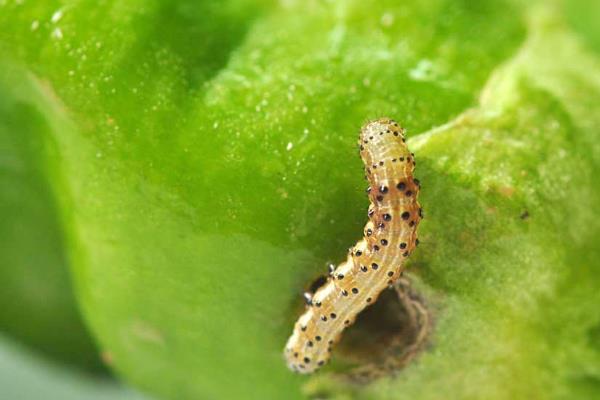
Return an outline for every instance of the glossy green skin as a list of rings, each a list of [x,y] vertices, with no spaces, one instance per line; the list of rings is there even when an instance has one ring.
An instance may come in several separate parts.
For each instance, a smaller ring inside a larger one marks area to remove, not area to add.
[[[596,128],[600,122],[598,60],[551,6],[529,7],[499,2],[414,1],[400,6],[391,1],[290,2],[152,2],[140,1],[6,6],[0,17],[0,50],[33,74],[25,78],[66,125],[51,134],[58,154],[39,154],[49,165],[80,304],[87,322],[117,371],[129,382],[167,398],[301,398],[308,394],[338,398],[433,399],[444,393],[453,398],[580,398],[600,391],[599,315],[600,285],[595,239],[600,231],[597,217],[599,153]],[[360,238],[367,202],[355,140],[362,122],[378,116],[395,117],[407,128],[423,188],[420,200],[427,215],[420,228],[422,246],[411,258],[411,270],[438,305],[433,346],[396,379],[379,381],[362,388],[345,385],[325,373],[310,378],[293,376],[285,367],[280,353],[298,312],[299,292],[330,261],[342,260],[346,248]],[[584,38],[590,30],[575,28]]]
[[[53,177],[49,172],[45,156],[57,151],[48,140],[55,135],[60,124],[44,101],[21,73],[6,65],[0,65],[0,275],[2,286],[0,293],[0,332],[11,335],[20,341],[40,350],[48,356],[68,364],[96,372],[103,369],[94,344],[84,326],[73,294],[59,213],[52,188]]]

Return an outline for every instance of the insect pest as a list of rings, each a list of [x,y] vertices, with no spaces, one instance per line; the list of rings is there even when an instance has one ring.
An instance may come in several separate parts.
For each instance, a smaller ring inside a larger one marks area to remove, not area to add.
[[[420,184],[413,174],[416,163],[405,142],[405,130],[392,119],[382,118],[370,122],[362,127],[359,137],[360,155],[365,166],[366,178],[369,183],[367,191],[370,202],[368,210],[368,221],[364,229],[364,237],[349,252],[347,259],[336,267],[331,265],[328,279],[312,294],[305,294],[307,309],[295,323],[293,332],[285,347],[284,354],[289,369],[301,373],[311,373],[326,363],[330,358],[333,347],[340,339],[344,329],[353,324],[358,314],[366,307],[375,302],[381,292],[400,278],[405,261],[418,244],[417,227],[422,217],[422,210],[417,200]]]

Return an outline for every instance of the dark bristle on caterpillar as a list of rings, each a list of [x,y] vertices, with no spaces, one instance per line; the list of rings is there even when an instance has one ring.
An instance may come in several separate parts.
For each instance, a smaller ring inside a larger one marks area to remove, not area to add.
[[[367,191],[370,202],[367,223],[364,229],[364,237],[349,251],[347,259],[331,271],[326,282],[318,288],[307,303],[305,311],[294,325],[293,332],[285,347],[284,354],[288,367],[297,373],[313,373],[329,360],[333,346],[339,341],[343,330],[354,322],[358,314],[366,307],[374,303],[381,292],[400,277],[407,258],[417,245],[417,228],[422,216],[421,208],[417,200],[421,184],[412,176],[415,166],[414,155],[409,151],[405,141],[405,131],[394,119],[382,118],[367,123],[361,130],[358,143],[368,182],[371,189]]]

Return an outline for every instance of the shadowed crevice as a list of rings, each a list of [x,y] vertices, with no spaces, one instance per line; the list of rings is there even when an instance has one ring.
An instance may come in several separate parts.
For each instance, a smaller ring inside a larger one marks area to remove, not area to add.
[[[359,315],[355,324],[346,331],[338,347],[338,353],[340,358],[356,366],[346,372],[338,375],[343,379],[353,383],[364,384],[385,376],[393,375],[406,366],[426,348],[432,328],[432,316],[426,305],[424,298],[412,287],[409,279],[401,278],[394,287],[384,291],[374,305],[366,309]]]

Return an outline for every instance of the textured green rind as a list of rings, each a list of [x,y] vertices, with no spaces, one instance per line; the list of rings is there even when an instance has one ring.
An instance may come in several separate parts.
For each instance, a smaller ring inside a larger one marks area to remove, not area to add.
[[[53,157],[56,151],[50,139],[56,135],[57,119],[37,91],[29,84],[27,75],[8,65],[0,65],[0,279],[2,286],[0,293],[0,331],[10,335],[56,359],[94,371],[102,369],[95,347],[82,322],[74,297],[69,275],[59,214],[51,186],[55,183],[47,159]]]
[[[427,399],[450,393],[452,398],[574,398],[596,398],[600,392],[599,292],[600,282],[598,236],[600,232],[598,180],[600,153],[596,127],[600,120],[597,113],[590,113],[590,106],[597,103],[600,92],[600,80],[587,72],[598,69],[599,61],[589,56],[553,15],[540,11],[531,17],[529,40],[515,58],[498,70],[485,89],[480,105],[440,129],[418,136],[408,143],[420,156],[419,169],[424,186],[421,193],[422,204],[430,210],[421,227],[421,249],[415,256],[413,273],[443,297],[431,299],[433,304],[441,305],[430,349],[414,364],[395,379],[380,381],[353,394],[359,398],[378,399],[410,398]],[[312,394],[343,393],[332,398],[346,398],[353,393],[344,386],[337,386],[325,377],[312,382],[307,391]],[[579,62],[567,68],[550,63],[557,58]]]
[[[598,99],[597,60],[584,50],[554,15],[541,9],[529,12],[502,2],[421,1],[400,6],[390,2],[285,2],[280,5],[239,2],[129,2],[107,3],[79,2],[62,7],[64,15],[55,23],[48,22],[60,5],[16,6],[1,15],[0,47],[23,63],[38,77],[33,80],[56,104],[62,104],[76,128],[56,133],[65,207],[72,206],[63,216],[78,294],[86,318],[120,375],[137,385],[170,398],[300,398],[305,393],[364,398],[439,398],[440,393],[459,398],[573,397],[598,391],[598,276],[593,239],[599,230],[596,222],[598,149],[594,142]],[[414,271],[440,302],[432,348],[396,379],[379,381],[361,389],[337,383],[326,374],[311,378],[293,377],[284,367],[280,352],[297,313],[299,291],[329,260],[338,261],[360,235],[366,203],[355,143],[358,127],[367,119],[384,115],[396,117],[408,128],[417,158],[426,218],[421,228],[422,245],[412,261]],[[432,133],[416,134],[453,121]],[[42,21],[35,31],[30,28],[33,20]]]

